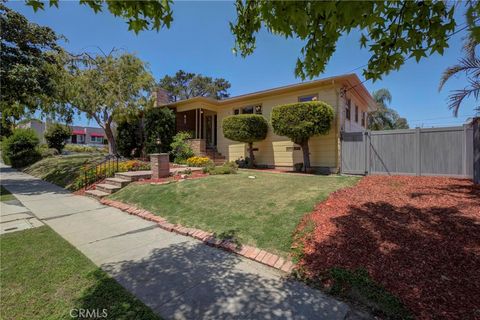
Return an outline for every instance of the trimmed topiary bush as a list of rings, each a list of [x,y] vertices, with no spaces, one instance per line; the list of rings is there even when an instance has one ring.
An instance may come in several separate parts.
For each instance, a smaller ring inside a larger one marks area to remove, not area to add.
[[[254,163],[253,142],[264,140],[268,132],[268,122],[263,116],[254,114],[242,114],[240,115],[235,115],[227,117],[223,120],[223,133],[225,137],[231,140],[242,142],[248,144],[250,162],[248,162],[250,168],[252,168]]]
[[[2,146],[2,157],[5,163],[10,165],[15,168],[25,167],[41,159],[41,155],[38,150],[39,140],[34,130],[30,129],[16,129],[10,137],[4,139]]]
[[[66,140],[71,136],[71,130],[68,126],[57,123],[52,124],[48,124],[44,136],[46,140],[49,147],[56,149],[60,154],[64,148],[66,144]]]
[[[301,146],[303,153],[303,168],[305,172],[310,168],[309,147],[308,143],[311,136],[328,134],[331,127],[334,116],[334,108],[324,102],[318,101],[311,101],[275,106],[272,111],[271,118],[272,126],[275,134],[288,137],[296,144]]]

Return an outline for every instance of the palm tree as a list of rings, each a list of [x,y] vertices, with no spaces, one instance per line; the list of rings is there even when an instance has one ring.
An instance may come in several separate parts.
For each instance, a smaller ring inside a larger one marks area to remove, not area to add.
[[[377,104],[377,110],[369,113],[368,118],[368,129],[373,130],[379,130],[402,129],[408,129],[409,127],[406,119],[399,116],[399,114],[394,110],[388,107],[388,105],[392,100],[392,96],[388,89],[383,88],[373,92],[373,97]]]
[[[439,88],[439,92],[443,88],[446,82],[453,76],[460,73],[464,73],[468,81],[469,85],[462,89],[452,91],[452,92],[449,96],[449,108],[452,109],[455,117],[457,116],[460,107],[465,98],[472,96],[478,101],[478,99],[480,92],[480,59],[476,54],[476,48],[478,41],[470,34],[466,40],[463,49],[465,56],[459,59],[457,64],[446,69],[441,78]],[[476,106],[476,110],[480,110],[480,106]]]

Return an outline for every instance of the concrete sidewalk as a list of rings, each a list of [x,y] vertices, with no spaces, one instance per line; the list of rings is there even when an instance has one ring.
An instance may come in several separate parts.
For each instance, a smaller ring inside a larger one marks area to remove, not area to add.
[[[356,319],[360,316],[347,305],[295,281],[286,280],[280,272],[244,258],[205,245],[194,239],[162,230],[154,223],[124,213],[117,209],[105,206],[93,199],[75,195],[61,188],[10,168],[1,164],[1,184],[6,188],[41,221],[48,225],[108,273],[162,317],[168,319]]]

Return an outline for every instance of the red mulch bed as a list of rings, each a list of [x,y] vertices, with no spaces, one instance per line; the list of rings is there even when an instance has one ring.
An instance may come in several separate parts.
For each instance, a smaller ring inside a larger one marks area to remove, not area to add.
[[[309,275],[323,274],[329,269],[336,266],[350,269],[365,268],[373,279],[399,298],[417,319],[480,319],[480,186],[475,186],[469,180],[435,177],[369,176],[362,179],[356,186],[333,192],[327,200],[319,204],[311,214],[306,216],[300,225],[299,230],[311,220],[314,224],[314,231],[303,239],[305,256],[301,262]]]

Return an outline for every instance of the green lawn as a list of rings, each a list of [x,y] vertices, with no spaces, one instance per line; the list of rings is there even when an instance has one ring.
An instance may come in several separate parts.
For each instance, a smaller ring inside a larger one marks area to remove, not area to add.
[[[0,186],[0,201],[5,201],[14,200],[15,198],[9,191],[2,186]]]
[[[98,268],[88,259],[57,234],[48,227],[43,227],[12,233],[0,236],[1,253],[0,286],[1,291],[0,310],[0,319],[71,319],[70,312],[71,308],[96,309],[107,309],[108,319],[159,319],[150,309],[129,293],[120,285]]]
[[[201,179],[191,180],[165,185],[133,184],[109,197],[112,199],[136,205],[166,218],[170,222],[214,232],[218,235],[232,236],[241,243],[256,246],[283,255],[290,252],[292,233],[304,214],[310,212],[317,203],[325,199],[332,191],[355,184],[359,179],[355,177],[327,176],[309,176],[241,171],[237,174],[209,176]],[[249,179],[250,175],[255,175],[257,179]]]
[[[75,190],[75,180],[78,179],[81,174],[81,170],[85,163],[91,163],[102,160],[104,157],[97,154],[78,154],[76,155],[57,156],[45,158],[35,163],[24,169],[24,172],[60,186],[71,190]]]

